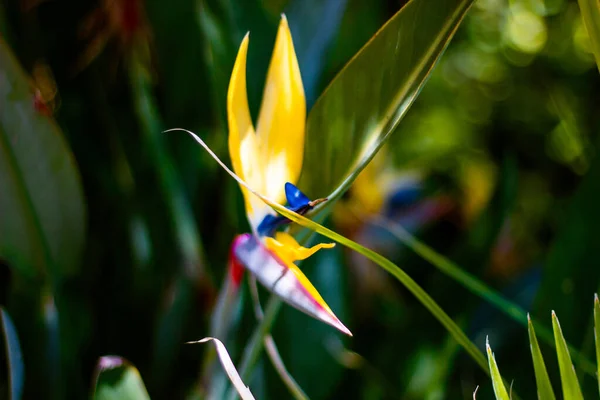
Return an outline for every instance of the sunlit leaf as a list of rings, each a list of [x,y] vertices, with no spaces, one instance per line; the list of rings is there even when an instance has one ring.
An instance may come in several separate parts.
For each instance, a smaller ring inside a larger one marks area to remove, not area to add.
[[[598,69],[600,70],[600,3],[596,0],[578,0],[582,18],[588,34]]]
[[[126,360],[117,356],[104,356],[99,359],[96,371],[93,400],[139,400],[150,399],[141,377],[137,369]]]
[[[447,0],[439,1],[411,0],[390,19],[343,69],[316,102],[308,117],[303,170],[298,186],[312,198],[322,197],[329,191],[334,190],[328,198],[333,199],[341,196],[394,130],[416,97],[463,18],[472,2],[471,0]]]
[[[0,307],[0,330],[2,333],[5,350],[8,374],[9,391],[9,395],[8,399],[13,400],[17,400],[21,398],[23,390],[24,378],[24,368],[19,341],[15,327],[10,317],[3,307]]]
[[[490,373],[493,385],[496,400],[511,400],[506,389],[498,368],[494,355],[489,344],[489,341],[486,337],[486,349],[489,365]]]
[[[219,358],[231,382],[234,386],[237,392],[243,400],[253,400],[254,398],[248,387],[245,385],[237,371],[224,345],[219,339],[208,337],[197,341],[192,342],[188,342],[189,344],[198,343],[204,343],[212,341],[216,347]]]
[[[80,180],[73,157],[57,125],[40,109],[44,106],[36,96],[36,90],[31,81],[26,75],[5,42],[0,37],[0,181],[2,185],[0,192],[0,210],[10,210],[10,212],[0,212],[0,256],[20,272],[29,276],[38,276],[49,272],[55,277],[60,274],[72,274],[78,266],[84,238],[85,226],[85,210]]]
[[[553,310],[552,315],[552,321],[555,338],[558,361],[560,372],[564,400],[582,400],[583,396],[578,381],[569,353],[558,319]]]
[[[547,400],[555,399],[555,397],[549,377],[535,333],[533,324],[530,318],[528,318],[528,331],[534,369],[538,395],[538,399],[549,399]]]

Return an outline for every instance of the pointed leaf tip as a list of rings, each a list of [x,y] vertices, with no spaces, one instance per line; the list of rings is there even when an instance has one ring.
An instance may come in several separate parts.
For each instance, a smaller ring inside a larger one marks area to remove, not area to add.
[[[491,349],[489,342],[489,336],[486,336],[486,349],[488,357],[488,362],[490,374],[496,399],[499,400],[510,400],[510,396],[508,394],[501,376],[496,362],[495,357]]]
[[[553,317],[552,321],[557,355],[562,385],[563,395],[564,399],[583,400],[583,396],[578,381],[571,359],[566,341],[564,337],[557,317],[554,311],[551,312]]]
[[[555,400],[555,397],[551,383],[537,339],[532,321],[528,313],[528,334],[530,343],[530,347],[533,363],[537,389],[539,399]]]

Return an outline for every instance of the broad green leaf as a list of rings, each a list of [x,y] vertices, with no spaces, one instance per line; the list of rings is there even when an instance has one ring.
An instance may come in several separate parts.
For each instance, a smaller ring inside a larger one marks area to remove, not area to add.
[[[9,395],[8,399],[13,400],[17,400],[21,398],[23,390],[24,378],[24,368],[19,341],[15,327],[10,317],[3,307],[0,307],[0,329],[2,333],[5,350],[8,373],[9,377],[8,381],[9,385]]]
[[[201,138],[192,132],[177,128],[165,132],[184,131],[192,136],[231,177],[279,213],[292,221],[302,226],[329,238],[359,253],[372,261],[388,272],[400,282],[421,302],[478,364],[485,372],[489,370],[484,356],[459,327],[441,308],[429,295],[426,291],[417,284],[409,275],[396,265],[381,255],[329,229],[274,202],[257,192],[226,166],[206,144]],[[260,342],[265,333],[269,330],[270,324],[277,314],[279,306],[275,301],[271,311],[265,313],[266,316],[251,341],[258,343],[256,347],[251,346],[251,355],[245,356],[240,369],[245,372],[246,365],[252,365],[262,344]]]
[[[498,368],[494,355],[489,344],[489,340],[490,339],[486,338],[486,350],[489,364],[489,368],[494,390],[496,400],[511,400],[506,389]]]
[[[583,396],[576,375],[565,340],[563,336],[557,316],[553,310],[552,315],[552,321],[555,338],[558,361],[561,379],[564,400],[582,400]]]
[[[0,257],[7,260],[8,264],[26,276],[43,276],[50,273],[53,277],[73,273],[78,266],[85,235],[85,207],[80,180],[73,156],[61,132],[52,119],[39,110],[39,102],[36,102],[35,88],[4,41],[0,37],[0,181],[2,185],[0,192],[0,209],[7,212],[0,212]]]
[[[535,333],[533,324],[528,314],[528,331],[530,344],[537,387],[538,399],[542,400],[549,399],[547,400],[555,399],[555,397],[549,377]]]
[[[333,190],[329,198],[334,199],[342,195],[394,130],[418,94],[470,6],[472,0],[412,0],[405,4],[350,61],[330,84],[315,104],[308,116],[303,169],[298,186],[312,198],[323,197],[328,191]]]
[[[588,34],[598,69],[600,70],[600,2],[597,0],[578,0],[582,18]]]
[[[114,356],[105,356],[100,358],[97,366],[94,389],[93,400],[139,400],[150,399],[140,375],[137,369],[126,360],[120,357]]]
[[[597,369],[598,367],[597,378],[598,383],[600,391],[600,336],[599,338],[600,332],[600,302],[597,294],[595,294],[594,299],[594,336],[596,353]]]

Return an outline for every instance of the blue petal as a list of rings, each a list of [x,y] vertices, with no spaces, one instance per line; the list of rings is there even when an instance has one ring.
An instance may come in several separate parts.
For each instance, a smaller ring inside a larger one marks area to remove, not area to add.
[[[314,207],[311,204],[311,200],[294,185],[288,182],[285,185],[285,191],[288,204],[286,208],[299,214],[303,215]],[[271,236],[279,226],[291,222],[290,220],[283,216],[278,215],[276,216],[268,214],[261,222],[258,227],[257,232],[259,236]]]
[[[291,183],[287,182],[285,185],[285,191],[286,197],[288,204],[288,208],[295,209],[305,207],[309,205],[310,199],[295,186]]]

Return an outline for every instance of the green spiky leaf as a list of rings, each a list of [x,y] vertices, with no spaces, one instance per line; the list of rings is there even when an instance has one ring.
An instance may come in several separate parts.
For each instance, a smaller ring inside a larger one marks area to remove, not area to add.
[[[493,385],[494,392],[496,400],[510,400],[510,397],[507,391],[501,376],[493,353],[489,344],[489,340],[490,339],[486,338],[486,349],[488,360],[490,373]]]
[[[536,382],[538,395],[538,399],[543,400],[553,400],[555,397],[549,377],[543,358],[537,339],[532,321],[528,314],[528,331]]]
[[[552,312],[552,321],[555,339],[559,367],[563,392],[563,396],[565,400],[583,400],[583,397],[569,352],[566,342],[562,333],[558,319],[553,310]]]

